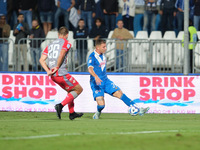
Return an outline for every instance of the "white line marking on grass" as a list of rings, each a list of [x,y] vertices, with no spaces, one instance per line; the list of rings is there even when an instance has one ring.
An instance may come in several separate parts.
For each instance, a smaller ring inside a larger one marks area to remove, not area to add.
[[[79,135],[77,136],[84,135],[124,135],[139,134],[145,134],[160,133],[168,133],[179,132],[179,130],[163,130],[159,131],[144,131],[128,132],[120,132],[104,133],[73,133],[57,134],[43,135],[33,136],[17,137],[1,137],[0,140],[15,140],[34,139],[49,138],[55,137],[66,136],[70,136]]]
[[[45,135],[33,136],[19,137],[4,137],[0,138],[0,140],[15,140],[28,139],[34,139],[45,138],[58,137],[62,135],[60,134],[54,134],[50,135]]]

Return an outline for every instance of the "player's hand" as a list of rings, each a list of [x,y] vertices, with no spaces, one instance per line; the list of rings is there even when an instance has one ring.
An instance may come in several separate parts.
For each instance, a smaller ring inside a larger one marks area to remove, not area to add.
[[[57,72],[59,68],[57,67],[52,68],[51,70],[47,71],[47,75],[50,76]]]
[[[48,72],[47,70],[47,75],[50,76],[52,75],[52,71],[50,69]]]
[[[57,72],[59,68],[60,67],[53,67],[51,71],[52,73],[53,74]]]
[[[97,85],[101,85],[102,80],[97,76],[96,78],[95,76],[95,80]]]

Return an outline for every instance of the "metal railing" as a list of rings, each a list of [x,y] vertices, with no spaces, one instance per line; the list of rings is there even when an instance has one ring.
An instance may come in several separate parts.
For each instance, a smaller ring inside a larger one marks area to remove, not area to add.
[[[14,40],[10,38],[0,38],[0,71],[15,71],[13,70],[12,69],[13,62],[13,58],[10,54],[10,50],[11,52],[14,48]]]
[[[184,59],[184,49],[180,40],[153,40],[135,39],[124,41],[120,41],[113,39],[106,39],[107,49],[106,55],[107,61],[107,72],[126,72],[163,73],[183,73]],[[8,55],[8,69],[0,70],[1,71],[44,71],[41,67],[39,63],[39,58],[41,53],[47,45],[55,39],[49,38],[50,39],[44,38],[32,39],[26,38],[20,39],[17,45],[12,39],[4,39],[0,38],[1,44],[0,42],[0,60],[1,64],[6,63],[4,58],[4,62],[1,54],[7,51]],[[87,59],[89,55],[94,49],[94,43],[93,39],[77,39],[71,42],[72,47],[68,54],[68,71],[73,72],[87,72]],[[193,51],[194,55],[193,68],[193,73],[200,73],[200,44],[199,41]],[[3,49],[2,50],[1,46],[7,43],[9,50]],[[38,53],[33,53],[34,50],[39,52],[39,57],[34,56]],[[122,49],[124,50],[117,50],[118,49]],[[119,48],[119,44],[121,47]]]

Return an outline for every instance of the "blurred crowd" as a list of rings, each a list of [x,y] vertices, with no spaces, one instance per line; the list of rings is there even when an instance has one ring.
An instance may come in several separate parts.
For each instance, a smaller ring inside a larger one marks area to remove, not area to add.
[[[163,33],[168,30],[173,30],[178,32],[183,30],[183,20],[184,0],[0,0],[0,16],[5,15],[8,24],[13,31],[14,25],[18,22],[17,17],[19,13],[24,14],[24,22],[28,23],[30,30],[32,27],[32,20],[37,20],[42,27],[46,36],[49,30],[57,30],[59,27],[64,25],[73,31],[77,27],[79,19],[83,19],[87,28],[89,33],[95,25],[96,19],[99,19],[106,28],[105,28],[107,32],[115,29],[116,27],[117,20],[122,19],[124,23],[124,27],[131,31],[134,31],[135,35],[139,30],[145,30],[149,33],[154,30],[159,30]],[[189,0],[190,19],[194,20],[194,25],[198,31],[199,28],[200,8],[200,0]]]
[[[13,34],[16,38],[15,43],[16,48],[20,44],[20,49],[25,65],[27,60],[26,55],[26,42],[24,43],[19,43],[20,39],[29,37],[30,38],[45,38],[49,31],[53,30],[56,31],[62,26],[66,26],[69,30],[74,32],[74,39],[85,38],[89,37],[94,39],[94,43],[97,38],[107,38],[110,31],[118,28],[119,29],[118,34],[122,31],[120,28],[123,28],[129,31],[133,31],[133,35],[136,35],[138,31],[145,30],[150,35],[151,31],[160,30],[164,36],[165,31],[175,31],[177,35],[183,29],[184,15],[184,0],[0,0],[0,38],[8,38],[10,35],[10,31],[13,30]],[[194,23],[194,27],[199,31],[200,17],[200,0],[188,0],[189,4],[189,17]],[[6,51],[8,48],[8,44],[6,40],[0,40],[0,61],[4,63],[8,58],[7,54],[3,54],[2,50]],[[31,43],[31,54],[34,58],[35,64],[40,52],[37,52],[41,42],[37,43]],[[77,49],[85,49],[80,51],[81,57],[86,54],[87,48],[87,41],[83,41],[77,42]],[[120,40],[124,38],[119,34],[117,37],[113,36],[112,37]],[[0,70],[4,70],[9,67],[7,66],[0,66]],[[24,71],[28,71],[28,67],[25,67]]]

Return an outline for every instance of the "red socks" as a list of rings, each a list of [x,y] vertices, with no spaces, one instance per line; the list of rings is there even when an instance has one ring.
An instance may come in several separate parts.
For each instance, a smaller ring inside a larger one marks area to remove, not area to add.
[[[74,101],[73,101],[69,103],[68,102],[69,113],[74,113],[75,112],[74,109]]]
[[[67,103],[68,104],[69,112],[69,113],[73,113],[74,111],[74,96],[70,93],[69,92],[67,96],[61,103],[64,107]]]

